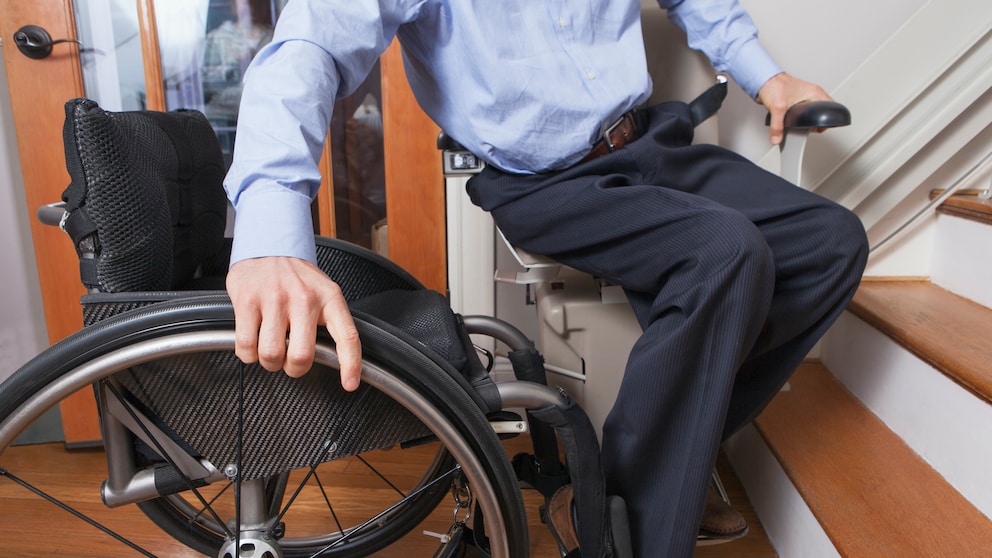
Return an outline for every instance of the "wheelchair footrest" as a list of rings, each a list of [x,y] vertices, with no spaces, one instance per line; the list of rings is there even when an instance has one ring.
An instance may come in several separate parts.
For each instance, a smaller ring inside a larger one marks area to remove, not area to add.
[[[607,543],[610,547],[611,554],[612,558],[633,558],[629,521],[627,509],[624,499],[618,496],[609,496],[607,499],[607,512],[609,515],[609,523],[610,541]]]

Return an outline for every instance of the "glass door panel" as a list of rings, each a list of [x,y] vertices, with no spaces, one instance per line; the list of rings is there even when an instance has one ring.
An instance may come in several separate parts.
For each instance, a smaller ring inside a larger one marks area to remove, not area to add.
[[[154,7],[165,102],[168,111],[182,108],[199,110],[207,116],[218,135],[227,165],[232,155],[244,72],[256,52],[271,40],[273,25],[284,2],[273,0],[158,0]]]
[[[144,109],[146,105],[146,96],[137,8],[135,0],[74,0],[73,5],[77,34],[80,44],[80,60],[86,96],[107,110],[115,111]]]
[[[177,108],[192,108],[202,111],[212,123],[219,138],[228,165],[233,149],[244,73],[255,54],[271,40],[273,26],[286,0],[159,0],[155,5],[166,107],[170,110]],[[329,136],[332,147],[332,177],[325,176],[325,188],[333,194],[334,221],[337,237],[369,247],[378,246],[373,240],[373,230],[385,217],[385,189],[382,151],[381,82],[378,65],[368,79],[355,94],[336,103]]]
[[[381,76],[378,62],[366,82],[352,95],[335,103],[330,132],[332,150],[335,222],[338,237],[386,254],[386,206],[383,146],[383,125],[381,103]]]
[[[142,24],[136,0],[75,0],[74,7],[80,40],[84,47],[81,54],[86,95],[108,110],[137,110],[162,106],[146,99],[163,98],[166,111],[183,108],[200,110],[208,117],[218,136],[228,165],[232,156],[244,73],[256,52],[271,40],[273,26],[287,0],[142,0],[142,4],[152,6],[157,40],[160,83],[146,86],[142,48]],[[331,150],[331,169],[323,188],[332,201],[333,216],[316,214],[319,219],[332,219],[338,237],[385,253],[385,192],[380,68],[377,63],[366,82],[351,97],[337,101],[329,135]]]

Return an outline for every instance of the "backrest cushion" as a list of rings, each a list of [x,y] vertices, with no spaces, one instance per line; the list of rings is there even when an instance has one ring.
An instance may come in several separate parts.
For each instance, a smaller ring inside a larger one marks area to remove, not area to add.
[[[63,134],[67,168],[72,180],[63,195],[68,214],[64,224],[79,254],[82,281],[88,288],[102,292],[127,292],[157,290],[179,290],[191,282],[203,266],[217,267],[215,260],[223,253],[227,204],[222,185],[225,168],[219,143],[207,119],[197,111],[156,112],[152,111],[106,112],[90,99],[73,99],[66,104],[66,117]]]

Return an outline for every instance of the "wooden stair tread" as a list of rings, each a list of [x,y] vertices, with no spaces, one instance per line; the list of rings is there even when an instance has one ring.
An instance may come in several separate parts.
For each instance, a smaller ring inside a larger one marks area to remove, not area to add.
[[[926,281],[893,281],[867,280],[862,282],[849,308],[851,312],[889,336],[920,358],[984,400],[992,402],[992,345],[987,337],[992,333],[992,310],[943,289]]]
[[[843,558],[861,558],[921,556],[987,556],[989,542],[992,538],[992,523],[952,487],[852,395],[820,363],[804,363],[790,381],[790,389],[779,394],[754,423]]]

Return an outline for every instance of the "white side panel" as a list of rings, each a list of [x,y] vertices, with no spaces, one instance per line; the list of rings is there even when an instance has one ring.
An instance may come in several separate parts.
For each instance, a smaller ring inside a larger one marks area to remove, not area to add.
[[[494,263],[494,226],[490,215],[472,204],[465,191],[466,177],[451,177],[446,179],[446,210],[449,296],[453,311],[465,315],[480,315],[493,316],[495,312]]]
[[[935,230],[935,219],[933,215],[922,221],[906,234],[884,246],[878,251],[871,254],[865,276],[870,277],[928,277],[930,272]]]

